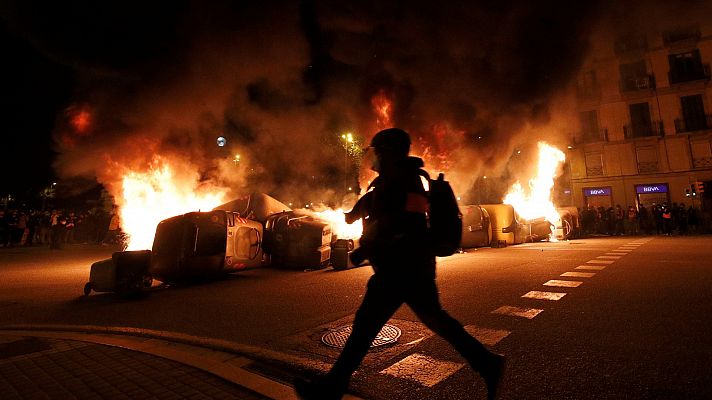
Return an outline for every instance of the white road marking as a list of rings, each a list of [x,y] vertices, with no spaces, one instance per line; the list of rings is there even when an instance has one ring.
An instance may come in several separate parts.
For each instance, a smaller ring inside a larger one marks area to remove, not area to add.
[[[619,259],[623,256],[617,255],[606,255],[602,256],[595,257],[598,259],[611,259],[616,260],[614,259]]]
[[[592,277],[596,275],[596,273],[584,272],[566,272],[562,274],[559,276],[568,277],[577,277],[588,278]]]
[[[493,346],[506,337],[511,333],[511,331],[486,328],[479,327],[472,325],[468,325],[463,328],[469,333],[469,334],[473,336],[479,341],[484,344],[489,346]]]
[[[510,306],[503,306],[491,312],[496,314],[507,315],[521,317],[529,319],[532,319],[545,310],[539,309],[522,308]]]
[[[623,252],[628,253],[632,252],[632,249],[619,249],[614,251],[619,252]]]
[[[604,254],[609,255],[617,255],[621,256],[629,254],[629,252],[624,252],[615,250]]]
[[[586,262],[590,264],[611,264],[615,262],[611,260],[590,260]]]
[[[521,296],[524,298],[530,298],[535,299],[548,300],[557,301],[564,297],[568,293],[551,292],[535,291],[531,291]]]
[[[556,280],[555,280],[550,280],[546,282],[542,285],[548,286],[563,287],[571,287],[571,288],[580,286],[583,282],[579,281]]]
[[[381,371],[380,374],[390,375],[396,377],[416,382],[427,387],[432,387],[446,379],[465,366],[463,363],[457,363],[435,359],[422,354],[414,353]]]
[[[598,271],[602,270],[606,268],[605,266],[584,265],[583,265],[581,265],[577,267],[574,269],[589,270],[598,270]]]

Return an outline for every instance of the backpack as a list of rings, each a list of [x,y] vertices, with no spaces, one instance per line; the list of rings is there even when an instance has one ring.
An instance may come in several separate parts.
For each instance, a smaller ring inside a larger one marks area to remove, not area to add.
[[[452,255],[461,247],[462,231],[462,214],[457,203],[457,199],[451,186],[448,181],[444,180],[444,174],[440,173],[437,179],[431,180],[426,171],[420,170],[420,174],[427,179],[429,186],[428,196],[429,198],[429,206],[428,219],[430,238],[434,255],[441,257]]]

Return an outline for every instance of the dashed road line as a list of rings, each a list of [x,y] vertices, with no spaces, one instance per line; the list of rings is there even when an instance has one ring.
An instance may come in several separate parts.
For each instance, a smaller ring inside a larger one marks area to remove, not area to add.
[[[567,287],[572,288],[580,286],[583,282],[579,281],[556,280],[555,280],[550,280],[546,282],[542,285],[548,286],[561,287]]]
[[[562,274],[559,276],[566,277],[573,277],[588,278],[592,277],[596,275],[596,273],[586,272],[566,272]]]
[[[471,335],[474,336],[477,340],[486,345],[491,346],[496,345],[500,341],[508,336],[512,331],[494,329],[478,327],[473,325],[468,325],[463,328]]]
[[[527,298],[535,299],[548,300],[557,301],[564,297],[567,293],[551,292],[535,291],[531,291],[520,297]]]
[[[621,258],[623,256],[617,255],[604,255],[602,256],[598,256],[595,258],[600,259],[609,259],[616,260]]]
[[[446,379],[465,366],[466,364],[440,360],[418,353],[414,353],[397,362],[379,373],[416,382],[427,387],[432,387]]]
[[[545,310],[539,309],[523,308],[511,306],[503,306],[491,312],[497,314],[513,316],[526,318],[531,320]]]
[[[595,270],[599,271],[604,269],[606,268],[605,266],[587,265],[581,265],[579,266],[578,266],[574,269],[588,270]]]
[[[610,260],[590,260],[586,262],[589,264],[610,264],[614,263],[614,261]]]
[[[630,252],[623,252],[615,250],[604,254],[609,255],[616,255],[623,256],[628,254]]]

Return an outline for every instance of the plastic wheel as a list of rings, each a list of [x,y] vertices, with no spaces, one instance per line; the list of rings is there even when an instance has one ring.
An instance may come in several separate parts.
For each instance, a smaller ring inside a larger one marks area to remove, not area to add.
[[[90,293],[92,289],[91,283],[89,282],[87,282],[84,287],[83,291],[85,296],[88,296]]]

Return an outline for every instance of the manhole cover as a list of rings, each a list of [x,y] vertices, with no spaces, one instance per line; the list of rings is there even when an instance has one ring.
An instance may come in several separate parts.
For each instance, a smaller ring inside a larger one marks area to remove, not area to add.
[[[339,348],[344,348],[346,342],[352,331],[352,325],[346,325],[333,329],[322,336],[322,342],[327,346]],[[376,347],[395,343],[401,335],[401,330],[394,325],[386,324],[377,335],[370,347]]]

